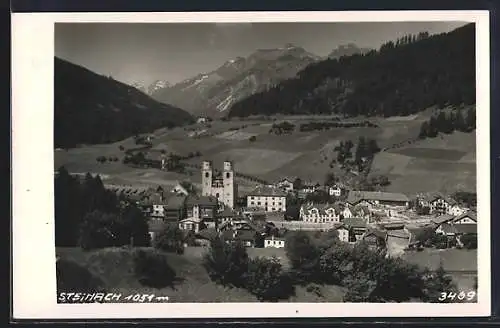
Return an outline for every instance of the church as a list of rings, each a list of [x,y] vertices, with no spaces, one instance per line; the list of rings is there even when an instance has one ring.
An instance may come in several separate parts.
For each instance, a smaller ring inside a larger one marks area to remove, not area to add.
[[[202,166],[202,196],[212,196],[216,198],[219,203],[223,205],[224,208],[234,209],[235,201],[237,198],[237,184],[235,183],[234,170],[234,166],[232,161],[224,161],[222,172],[214,171],[213,165],[211,161],[203,161]]]

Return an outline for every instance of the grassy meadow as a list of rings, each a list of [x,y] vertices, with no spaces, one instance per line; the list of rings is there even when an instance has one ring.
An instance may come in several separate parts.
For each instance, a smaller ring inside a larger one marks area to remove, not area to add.
[[[475,190],[475,135],[457,132],[432,139],[415,141],[422,122],[430,116],[430,110],[407,117],[398,117],[369,119],[380,127],[338,128],[320,131],[302,132],[296,130],[292,135],[277,135],[269,132],[273,121],[253,119],[211,122],[209,126],[194,125],[170,130],[160,129],[154,133],[155,137],[149,156],[159,156],[161,150],[186,155],[191,152],[199,152],[203,155],[186,161],[191,164],[199,164],[203,160],[212,160],[217,168],[221,168],[224,160],[233,160],[237,172],[257,177],[269,181],[274,181],[284,176],[300,176],[303,180],[323,182],[327,172],[335,172],[336,168],[330,168],[330,161],[336,157],[333,147],[343,140],[352,140],[355,144],[360,136],[376,139],[379,146],[385,150],[375,156],[371,174],[386,174],[392,182],[387,191],[402,192],[409,194],[425,191]],[[55,150],[55,169],[64,164],[70,172],[89,172],[99,173],[110,182],[125,184],[156,184],[171,185],[180,180],[188,179],[195,183],[200,183],[201,175],[195,168],[189,168],[185,174],[127,167],[120,162],[125,153],[118,148],[122,146],[126,149],[137,147],[131,138],[113,144],[88,146],[67,150]],[[319,121],[331,119],[326,117],[281,117],[275,122],[288,121],[297,125],[315,120]],[[102,155],[108,157],[116,156],[119,160],[115,162],[97,163],[96,158]],[[206,134],[196,138],[187,136],[193,129],[204,130]],[[254,184],[239,180],[242,191],[252,188]],[[256,136],[256,141],[249,141],[250,136]]]

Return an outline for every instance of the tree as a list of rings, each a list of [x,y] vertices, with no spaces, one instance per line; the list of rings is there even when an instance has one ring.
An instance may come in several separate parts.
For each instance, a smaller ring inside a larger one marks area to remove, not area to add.
[[[225,286],[234,286],[239,287],[243,285],[244,281],[243,277],[248,268],[249,258],[245,247],[240,242],[230,243],[226,243],[222,238],[216,237],[211,242],[210,248],[203,258],[203,265],[212,281]]]
[[[134,254],[134,273],[140,283],[145,286],[155,288],[163,288],[169,286],[173,286],[176,276],[176,272],[168,263],[165,255],[155,250],[147,250],[139,249]]]
[[[370,139],[368,145],[368,153],[372,156],[377,153],[381,150],[377,143],[375,139]]]
[[[177,225],[167,224],[164,229],[159,232],[157,236],[155,236],[153,244],[154,247],[160,250],[170,252],[183,253],[184,249],[183,243],[184,237],[183,233]]]
[[[454,283],[452,278],[448,275],[446,273],[441,262],[439,266],[435,271],[431,272],[426,272],[423,276],[424,281],[423,300],[429,302],[440,302],[439,300],[443,293],[449,294],[450,293],[457,293],[457,287]],[[441,302],[452,302],[454,301],[450,299],[446,298]]]
[[[358,165],[362,163],[362,159],[366,157],[367,157],[367,146],[365,142],[365,138],[362,136],[360,136],[358,142],[357,148],[355,154],[355,163],[359,164]]]
[[[291,266],[294,278],[301,283],[310,282],[315,280],[319,271],[319,263],[320,249],[312,241],[309,235],[303,231],[298,231],[291,233],[286,237],[285,250]]]
[[[421,125],[420,129],[419,136],[420,139],[424,139],[430,135],[429,130],[429,123],[426,121],[424,121]]]
[[[335,173],[329,173],[327,174],[325,180],[325,185],[328,186],[334,186],[337,180],[337,179],[334,174]]]
[[[462,235],[460,239],[465,249],[477,249],[477,234],[472,233],[468,233],[463,235]]]
[[[293,184],[293,189],[296,190],[300,190],[303,186],[302,180],[301,179],[297,177],[294,181]]]
[[[121,239],[120,244],[129,244],[132,246],[149,246],[151,242],[149,232],[149,228],[147,220],[141,210],[137,206],[129,204],[121,210],[121,217],[122,223],[121,227],[124,230],[119,233],[119,238]]]
[[[277,258],[266,259],[266,258],[257,257],[257,258],[250,260],[248,264],[248,271],[244,274],[245,287],[261,301],[277,301],[281,299],[288,299],[294,292],[294,287],[291,278],[283,270],[281,264]]]
[[[79,244],[82,248],[87,250],[90,249],[100,248],[125,245],[119,233],[123,230],[121,221],[117,215],[103,212],[97,210],[86,214],[80,227],[80,233]]]
[[[256,140],[256,136],[254,135],[255,136],[251,136],[249,139],[250,142],[255,142]]]

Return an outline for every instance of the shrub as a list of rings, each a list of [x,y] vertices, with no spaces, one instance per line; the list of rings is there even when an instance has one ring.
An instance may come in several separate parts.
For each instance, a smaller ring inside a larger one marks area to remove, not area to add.
[[[57,289],[58,293],[67,292],[79,292],[83,293],[100,292],[104,292],[104,282],[85,267],[73,261],[61,259],[56,262],[56,269]]]
[[[465,249],[477,249],[477,236],[476,234],[468,233],[469,234],[464,234],[460,239]]]
[[[321,297],[322,295],[321,289],[320,286],[314,283],[311,284],[310,284],[306,287],[306,291],[310,293],[314,293],[316,296]]]
[[[166,255],[154,250],[141,250],[134,252],[134,273],[140,283],[145,286],[155,288],[161,288],[173,285],[176,275],[175,270],[167,263]]]
[[[268,259],[264,258],[256,258],[249,261],[248,266],[248,271],[244,274],[245,287],[261,301],[277,301],[281,299],[288,299],[294,292],[292,281],[288,275],[282,270],[282,266],[277,258]]]
[[[247,272],[249,259],[246,249],[242,244],[237,242],[229,244],[219,237],[215,237],[211,242],[209,250],[203,257],[203,265],[212,281],[225,286],[243,286],[243,275]]]
[[[160,231],[154,239],[153,244],[154,248],[164,251],[170,252],[183,253],[184,249],[183,245],[184,241],[184,235],[182,231],[177,226],[171,225],[167,225],[164,229]]]
[[[256,136],[251,136],[249,139],[250,142],[255,142],[256,140]]]

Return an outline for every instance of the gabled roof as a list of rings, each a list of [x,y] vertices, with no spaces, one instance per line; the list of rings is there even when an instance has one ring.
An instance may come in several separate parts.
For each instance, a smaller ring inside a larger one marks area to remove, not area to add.
[[[370,229],[364,234],[363,238],[365,238],[368,236],[373,235],[379,238],[387,239],[387,233],[388,232],[377,229]]]
[[[197,237],[199,237],[203,239],[210,240],[216,237],[217,236],[217,232],[216,229],[212,228],[205,228],[207,229],[203,229],[198,232]]]
[[[196,205],[207,206],[216,206],[217,204],[217,200],[215,197],[211,196],[207,196],[189,195],[186,199],[186,204],[190,206]]]
[[[407,196],[403,194],[399,193],[380,192],[364,191],[353,191],[355,190],[349,192],[347,201],[352,204],[355,204],[363,200],[372,200],[387,201],[408,202],[409,200]]]
[[[465,213],[462,213],[464,214],[458,216],[453,219],[453,221],[457,221],[463,218],[464,218],[468,217],[477,222],[477,213],[474,211],[469,211]]]
[[[257,186],[256,188],[247,194],[247,196],[258,196],[279,197],[285,197],[288,195],[287,194],[278,188],[273,187],[269,186]]]
[[[326,211],[330,209],[332,209],[337,212],[336,208],[335,210],[335,205],[329,203],[315,204],[312,203],[304,205],[302,207],[304,211],[310,211],[314,209],[317,209],[319,213],[319,214],[323,215],[327,214]]]
[[[180,219],[180,223],[190,222],[199,223],[203,220],[199,218],[189,217],[181,220]]]
[[[437,199],[441,199],[445,200],[448,204],[453,205],[457,204],[457,203],[454,199],[443,194],[439,192],[435,192],[424,197],[424,200],[428,202],[431,202]]]
[[[452,221],[455,217],[455,216],[448,214],[444,214],[432,219],[430,221],[438,225],[443,224],[447,222],[448,222]]]

